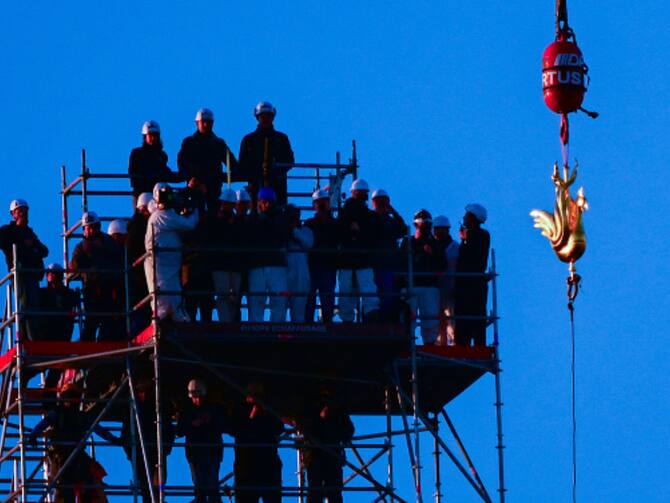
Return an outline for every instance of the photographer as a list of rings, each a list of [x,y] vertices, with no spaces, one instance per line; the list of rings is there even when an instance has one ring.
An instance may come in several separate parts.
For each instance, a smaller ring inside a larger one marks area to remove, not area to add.
[[[145,240],[146,251],[153,251],[154,245],[160,249],[148,256],[144,263],[147,282],[150,292],[159,292],[154,298],[154,308],[159,319],[170,317],[173,321],[182,322],[191,321],[181,305],[181,291],[180,272],[182,261],[182,234],[195,228],[198,222],[198,210],[192,210],[189,206],[189,200],[185,201],[168,184],[158,183],[153,190],[153,196],[157,204],[157,208],[149,218]],[[160,290],[167,290],[168,294],[160,294]],[[160,248],[170,248],[166,251],[161,251]]]

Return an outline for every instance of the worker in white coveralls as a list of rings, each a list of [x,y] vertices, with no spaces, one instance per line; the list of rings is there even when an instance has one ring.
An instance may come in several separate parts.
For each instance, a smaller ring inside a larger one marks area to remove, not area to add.
[[[158,294],[154,299],[154,308],[159,319],[169,317],[174,321],[181,322],[190,321],[188,316],[182,307],[180,272],[182,261],[182,239],[181,234],[194,229],[198,222],[198,209],[172,208],[174,199],[172,188],[165,183],[157,183],[153,190],[153,197],[156,202],[156,208],[149,218],[145,240],[146,251],[152,252],[154,245],[160,249],[154,254],[150,254],[144,262],[146,278],[150,293],[158,290]],[[160,248],[171,248],[162,252]],[[170,292],[162,295],[162,291]]]
[[[290,293],[289,306],[291,321],[302,323],[306,318],[306,307],[310,289],[310,275],[307,251],[314,245],[314,235],[312,229],[301,224],[300,209],[293,205],[288,205],[286,211],[290,227],[293,229],[288,244],[287,262],[288,268],[288,285]]]

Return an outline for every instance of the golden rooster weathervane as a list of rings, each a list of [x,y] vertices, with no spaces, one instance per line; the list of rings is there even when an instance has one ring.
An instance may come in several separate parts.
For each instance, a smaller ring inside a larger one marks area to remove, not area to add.
[[[569,263],[568,294],[571,303],[577,295],[580,278],[576,273],[575,262],[584,254],[586,247],[586,236],[583,225],[582,214],[589,208],[582,187],[578,190],[576,200],[571,197],[569,188],[576,181],[578,165],[575,161],[575,166],[570,174],[568,164],[563,165],[563,177],[559,176],[557,163],[554,164],[554,169],[551,177],[556,189],[556,197],[553,215],[543,210],[533,210],[530,214],[534,219],[534,227],[541,229],[542,235],[548,238],[555,253],[562,262]]]

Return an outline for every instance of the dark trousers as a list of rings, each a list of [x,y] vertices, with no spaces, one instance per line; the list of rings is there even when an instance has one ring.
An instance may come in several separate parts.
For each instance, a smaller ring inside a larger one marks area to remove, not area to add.
[[[393,310],[397,303],[399,297],[395,294],[399,291],[395,288],[394,281],[394,274],[392,270],[384,268],[382,269],[374,269],[374,280],[380,299],[380,305],[381,315],[383,320],[390,320],[392,316]]]
[[[334,313],[335,299],[334,295],[336,283],[336,270],[315,267],[310,269],[311,293],[307,300],[306,311],[306,322],[314,322],[314,316],[316,308],[316,296],[318,291],[321,307],[322,320],[325,322],[332,322]]]
[[[192,479],[195,491],[195,503],[221,503],[221,498],[219,488],[219,477],[220,461],[208,456],[201,459],[190,459],[189,464]]]
[[[185,267],[183,288],[184,300],[184,307],[192,321],[196,321],[196,315],[200,310],[200,321],[209,322],[212,320],[212,314],[215,304],[213,293],[209,294],[196,294],[190,293],[196,291],[204,291],[213,292],[214,288],[211,271],[197,265],[190,265]]]
[[[152,476],[147,477],[141,448],[136,448],[136,460],[137,480],[139,484],[139,490],[143,503],[151,503],[151,493],[149,484],[152,484],[155,498],[158,500],[158,493],[159,489],[157,484],[158,480],[157,462],[157,458],[154,452],[156,446],[147,446],[147,463]],[[165,484],[167,474],[165,469],[166,463],[164,461],[163,478]],[[126,451],[129,461],[131,458],[128,451]]]
[[[307,469],[308,491],[307,503],[321,503],[327,498],[328,503],[341,503],[343,500],[342,496],[343,476],[342,466],[339,460],[326,453],[316,453],[315,451]]]
[[[475,316],[481,319],[460,320],[456,319],[456,325],[455,340],[456,344],[469,346],[473,344],[477,346],[486,346],[486,319],[487,295],[488,291],[486,283],[476,282],[471,280],[471,283],[457,283],[456,295],[455,312],[456,316]]]
[[[236,461],[234,466],[235,482],[235,502],[240,503],[258,503],[261,499],[265,503],[280,503],[282,499],[281,492],[282,477],[281,473],[282,467],[281,462],[276,454],[268,455],[264,454],[248,456],[249,455],[239,456],[239,448],[236,452]],[[239,458],[244,458],[244,462],[239,462]]]
[[[91,342],[96,342],[96,333],[98,342],[120,341],[126,339],[125,320],[122,315],[106,315],[102,316],[86,314],[80,336],[80,341]],[[119,305],[110,298],[106,298],[92,297],[85,294],[84,299],[85,310],[88,312],[111,313],[124,311]]]
[[[39,310],[39,282],[36,278],[29,276],[23,275],[19,277],[19,293],[17,299],[20,312],[21,311],[31,310],[35,311]],[[19,325],[19,336],[24,339],[33,340],[37,337],[38,325],[37,327],[38,318],[35,316],[23,315]]]

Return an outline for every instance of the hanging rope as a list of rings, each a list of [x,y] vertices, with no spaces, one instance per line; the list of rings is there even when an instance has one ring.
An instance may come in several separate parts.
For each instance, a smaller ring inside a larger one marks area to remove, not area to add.
[[[576,503],[577,499],[577,440],[576,436],[577,432],[576,409],[576,365],[575,336],[574,311],[574,302],[579,292],[581,276],[576,273],[574,262],[570,262],[570,275],[567,279],[568,290],[567,288],[568,303],[567,305],[570,317],[571,339],[571,395],[572,417],[572,477],[573,481],[572,488],[572,502]]]

